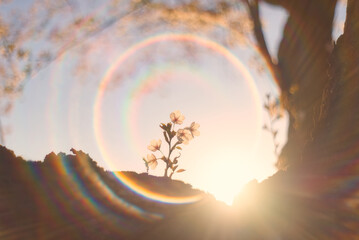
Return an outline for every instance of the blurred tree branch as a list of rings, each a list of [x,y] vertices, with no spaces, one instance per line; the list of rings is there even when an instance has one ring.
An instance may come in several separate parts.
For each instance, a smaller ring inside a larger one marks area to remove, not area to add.
[[[260,21],[259,7],[258,0],[252,0],[254,1],[247,0],[243,0],[245,3],[247,7],[253,23],[253,33],[257,42],[257,46],[259,51],[262,55],[268,67],[269,67],[275,81],[280,88],[282,86],[280,74],[278,67],[273,61],[268,49],[264,36],[262,26],[261,19]]]

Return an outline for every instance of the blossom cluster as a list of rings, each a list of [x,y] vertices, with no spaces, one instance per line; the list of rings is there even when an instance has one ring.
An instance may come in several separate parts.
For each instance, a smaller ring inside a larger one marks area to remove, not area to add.
[[[182,144],[187,144],[196,136],[201,135],[198,129],[200,126],[198,123],[192,122],[190,126],[183,128],[181,128],[176,131],[175,128],[176,125],[181,125],[185,118],[180,111],[177,110],[171,113],[170,116],[171,122],[166,123],[168,124],[161,123],[160,127],[163,131],[163,135],[167,144],[169,148],[167,156],[163,153],[161,149],[162,143],[161,139],[156,140],[152,140],[147,148],[153,153],[147,155],[147,158],[143,158],[148,172],[149,168],[154,169],[158,166],[158,162],[159,160],[163,161],[166,165],[164,173],[164,177],[172,177],[175,172],[179,173],[185,171],[184,169],[178,169],[178,160],[180,157],[182,148],[179,146]],[[171,160],[171,156],[174,151],[178,151],[178,155]],[[162,156],[158,157],[154,153],[159,154]],[[173,171],[168,175],[169,170]],[[176,137],[177,141],[172,141]]]

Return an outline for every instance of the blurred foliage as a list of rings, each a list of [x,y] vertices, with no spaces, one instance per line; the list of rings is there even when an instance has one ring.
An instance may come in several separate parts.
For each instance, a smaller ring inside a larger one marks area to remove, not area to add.
[[[211,3],[204,1],[165,1],[111,0],[103,1],[93,0],[87,1],[65,0],[53,2],[48,0],[30,1],[26,3],[14,0],[0,1],[0,76],[1,86],[0,90],[1,96],[9,97],[21,93],[26,81],[30,79],[64,53],[70,49],[82,56],[77,67],[88,69],[83,63],[89,51],[94,48],[92,38],[99,38],[106,43],[114,38],[118,41],[125,41],[139,33],[153,34],[159,31],[181,31],[206,33],[223,41],[228,44],[235,44],[246,41],[245,37],[252,27],[245,12],[236,1],[211,1]],[[75,49],[76,46],[82,46]]]
[[[141,38],[162,32],[195,32],[215,39],[227,46],[243,43],[250,41],[248,37],[252,27],[247,14],[240,1],[228,0],[202,1],[126,0],[90,0],[86,1],[70,0],[63,0],[55,1],[45,0],[29,1],[8,0],[0,2],[0,118],[12,110],[14,100],[21,94],[26,84],[43,69],[70,51],[75,60],[73,72],[75,78],[90,80],[95,75],[98,63],[98,58],[91,57],[95,49],[116,46],[120,42],[125,46]],[[118,75],[118,83],[124,76],[133,74],[135,69],[130,68],[125,72]],[[194,54],[189,47],[188,53]],[[147,54],[146,58],[155,58]]]
[[[277,157],[279,156],[279,150],[280,144],[277,138],[278,133],[279,129],[275,126],[278,121],[284,117],[284,110],[282,106],[280,104],[279,99],[274,97],[269,93],[267,94],[266,95],[266,99],[264,104],[264,108],[265,110],[268,114],[269,122],[263,125],[263,129],[267,131],[271,134],[273,143],[274,145],[274,152]]]

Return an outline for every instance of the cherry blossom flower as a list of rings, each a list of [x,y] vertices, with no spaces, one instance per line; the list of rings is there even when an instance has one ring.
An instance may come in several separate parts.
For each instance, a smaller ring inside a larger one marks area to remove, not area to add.
[[[152,140],[149,146],[148,147],[149,150],[154,152],[160,150],[161,145],[162,141],[160,139],[158,140]]]
[[[200,134],[200,131],[199,133],[198,129],[200,126],[198,123],[192,122],[191,126],[187,128],[190,132],[192,136],[192,137],[197,136],[201,135]]]
[[[188,129],[179,129],[177,133],[177,136],[178,140],[185,144],[188,144],[189,142],[193,137],[191,133]]]
[[[156,156],[153,154],[148,154],[147,157],[146,162],[147,160],[148,165],[152,170],[156,168],[158,164]]]
[[[151,141],[147,148],[153,152],[160,151],[156,154],[161,156],[157,157],[152,153],[148,154],[146,158],[142,158],[145,164],[147,173],[149,172],[149,169],[154,170],[158,165],[158,161],[161,160],[165,162],[164,176],[167,177],[172,178],[174,173],[180,173],[186,170],[182,169],[178,169],[178,160],[181,156],[182,147],[178,145],[183,143],[188,144],[190,140],[196,136],[200,136],[200,132],[198,130],[200,126],[198,123],[194,122],[189,126],[181,128],[176,131],[176,124],[181,125],[185,118],[180,111],[177,110],[171,113],[170,116],[171,122],[166,123],[161,123],[160,127],[163,131],[164,137],[169,148],[168,157],[165,157],[163,152],[161,150],[161,146],[162,142],[160,139]],[[170,158],[171,155],[174,151],[178,153],[178,155],[174,157]],[[173,138],[177,135],[177,141],[173,143]]]
[[[182,124],[185,118],[181,113],[181,112],[177,110],[177,111],[172,112],[170,115],[171,121],[175,124],[180,124],[178,125]]]

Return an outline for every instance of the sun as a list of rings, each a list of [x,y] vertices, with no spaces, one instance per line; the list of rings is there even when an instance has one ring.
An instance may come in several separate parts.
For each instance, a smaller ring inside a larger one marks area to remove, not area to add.
[[[260,182],[276,172],[274,165],[275,159],[272,143],[266,136],[260,140],[258,144],[253,144],[250,138],[231,132],[226,128],[216,129],[211,128],[211,134],[202,131],[200,137],[192,142],[186,154],[185,167],[188,171],[184,177],[178,178],[192,184],[194,187],[205,191],[213,195],[216,199],[225,203],[228,205],[232,205],[234,199],[242,190],[246,184],[255,179]],[[220,139],[220,141],[215,141],[215,139]]]
[[[191,172],[196,172],[196,174],[192,174],[189,180],[194,186],[197,186],[201,189],[213,195],[216,199],[225,203],[228,205],[232,205],[234,198],[242,189],[246,183],[253,179],[252,175],[251,164],[246,164],[247,161],[250,161],[249,156],[245,157],[242,153],[242,159],[239,159],[240,154],[238,149],[233,148],[226,146],[217,147],[214,151],[209,151],[200,158],[197,159],[198,163],[194,164],[195,169],[191,169]]]

